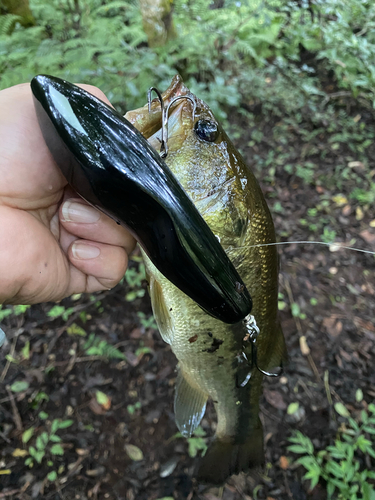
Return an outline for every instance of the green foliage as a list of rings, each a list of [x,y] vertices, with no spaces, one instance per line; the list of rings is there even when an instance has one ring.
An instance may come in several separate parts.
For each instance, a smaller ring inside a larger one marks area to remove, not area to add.
[[[65,308],[64,306],[60,305],[55,305],[47,312],[47,316],[51,318],[51,319],[55,319],[61,317],[65,322],[69,317],[74,311],[74,308]]]
[[[188,439],[188,449],[189,455],[193,458],[197,456],[198,452],[201,452],[201,455],[204,456],[207,450],[207,446],[205,437],[206,433],[200,426],[194,431],[194,435]]]
[[[138,317],[142,326],[146,329],[150,328],[155,330],[157,329],[157,325],[155,319],[153,315],[151,315],[147,318],[146,314],[140,311],[136,313]]]
[[[197,456],[198,452],[200,451],[202,456],[204,456],[207,450],[206,437],[205,439],[206,434],[204,430],[199,426],[198,426],[191,437],[187,438],[188,446],[188,451],[189,455],[193,458]],[[173,437],[173,439],[182,437],[181,433],[177,432]]]
[[[145,267],[143,263],[139,258],[135,259],[133,258],[135,261],[135,266],[130,267],[127,271],[125,275],[125,279],[131,290],[126,293],[125,298],[127,301],[131,302],[138,298],[141,298],[145,295],[144,282],[146,280],[146,276]]]
[[[11,14],[0,15],[0,36],[9,35],[11,34],[17,22],[21,21],[21,17],[17,15]]]
[[[212,8],[211,0],[175,0],[174,5],[174,23],[179,36],[162,47],[152,49],[148,47],[138,3],[134,0],[110,2],[103,6],[99,0],[79,0],[71,7],[70,2],[31,0],[30,4],[37,25],[25,29],[18,24],[10,35],[9,20],[2,19],[4,26],[0,33],[0,86],[4,88],[23,81],[29,81],[36,73],[46,73],[64,77],[72,81],[87,81],[102,88],[112,102],[123,109],[133,108],[144,103],[147,90],[151,85],[166,87],[174,73],[180,72],[191,88],[210,104],[216,113],[223,118],[226,114],[224,108],[257,99],[276,110],[279,104],[289,112],[300,111],[305,105],[314,106],[327,95],[319,79],[322,67],[335,75],[337,87],[372,103],[374,99],[375,79],[374,53],[375,49],[375,5],[368,0],[332,0],[314,3],[312,16],[307,2],[284,2],[280,0],[225,2],[223,8]],[[315,55],[314,64],[308,65],[303,59],[302,49]]]
[[[30,305],[26,305],[4,306],[0,304],[0,321],[2,321],[7,317],[12,315],[17,316],[18,316],[25,313],[31,306]]]
[[[128,406],[127,404],[127,410],[130,415],[134,415],[136,411],[141,409],[141,405],[142,406],[140,401],[138,401],[133,405],[129,404]]]
[[[42,464],[43,459],[50,457],[47,465],[54,465],[53,457],[57,456],[64,456],[64,447],[60,444],[62,440],[57,434],[59,430],[68,428],[73,424],[73,420],[66,420],[54,419],[50,424],[49,429],[41,432],[33,441],[35,442],[28,447],[29,456],[25,461],[26,466],[32,467],[36,464]],[[22,437],[22,442],[26,445],[34,435],[35,429],[36,428],[32,427],[23,432]],[[52,481],[56,479],[57,475],[56,471],[53,471],[48,474],[48,479]]]
[[[374,484],[375,476],[374,467],[369,466],[375,463],[375,404],[368,405],[368,411],[362,410],[359,421],[352,419],[347,410],[341,403],[337,403],[334,408],[341,416],[347,419],[346,423],[341,426],[338,437],[335,442],[324,450],[317,452],[311,440],[297,430],[289,440],[292,444],[287,450],[302,456],[295,461],[307,470],[304,479],[310,479],[312,490],[317,484],[321,478],[326,482],[328,500],[335,498],[339,500],[375,500],[375,491]]]
[[[15,381],[10,387],[12,392],[19,393],[17,392],[22,392],[28,389],[29,387],[29,383],[26,381]]]
[[[100,356],[106,359],[117,359],[126,360],[126,356],[120,351],[116,348],[99,337],[92,333],[84,344],[83,347],[86,355],[91,356]]]

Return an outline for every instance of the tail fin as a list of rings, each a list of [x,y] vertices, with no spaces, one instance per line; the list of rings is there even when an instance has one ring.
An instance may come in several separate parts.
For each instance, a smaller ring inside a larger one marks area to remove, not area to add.
[[[237,438],[237,442],[233,442],[233,440],[216,438],[209,448],[206,454],[201,460],[198,472],[197,478],[199,482],[217,485],[221,485],[233,474],[237,474],[241,472],[245,472],[264,463],[263,440],[263,431],[261,425],[258,426],[246,438],[241,441]]]

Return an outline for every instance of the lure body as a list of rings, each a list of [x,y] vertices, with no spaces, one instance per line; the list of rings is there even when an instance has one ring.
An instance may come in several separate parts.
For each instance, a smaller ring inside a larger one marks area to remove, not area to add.
[[[158,270],[170,281],[196,302],[209,314],[226,323],[238,323],[250,313],[252,306],[251,298],[241,278],[218,241],[188,196],[162,159],[135,128],[116,111],[84,90],[66,81],[50,76],[39,75],[32,80],[31,85],[38,119],[45,140],[57,164],[72,187],[87,201],[130,230]]]

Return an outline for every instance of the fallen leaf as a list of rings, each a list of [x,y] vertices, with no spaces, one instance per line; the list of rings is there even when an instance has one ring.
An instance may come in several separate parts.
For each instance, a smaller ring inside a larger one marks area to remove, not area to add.
[[[136,446],[131,444],[125,444],[124,448],[127,454],[131,460],[136,461],[140,461],[144,458],[142,450]]]
[[[75,452],[80,456],[84,456],[89,454],[89,450],[80,448],[76,448]]]
[[[342,206],[347,204],[348,203],[348,199],[346,197],[341,194],[340,194],[332,197],[332,199],[336,204],[338,206]]]
[[[28,451],[23,449],[17,448],[13,451],[12,456],[15,457],[24,457],[28,455]]]
[[[370,321],[366,321],[359,317],[355,316],[353,320],[354,323],[357,328],[365,330],[372,332],[375,332],[375,328],[374,324]]]
[[[310,353],[310,349],[307,343],[306,337],[305,336],[301,336],[299,340],[301,353],[305,356],[308,356]]]
[[[279,463],[280,461],[280,466],[283,470],[287,470],[289,466],[289,461],[287,457],[285,456],[280,456]]]
[[[365,165],[360,161],[351,161],[353,162],[349,162],[348,165],[349,168],[357,168],[364,169],[365,167]]]
[[[360,208],[362,207],[356,207],[356,220],[360,221],[361,220],[363,219],[364,215],[364,213],[362,209]]]
[[[375,219],[371,220],[369,223],[370,227],[373,227],[374,229],[375,225]]]
[[[140,338],[143,334],[141,328],[134,328],[130,334],[130,338],[135,339],[136,339]]]
[[[106,411],[98,402],[95,396],[90,400],[89,405],[89,407],[95,414],[99,415],[103,415],[107,412]]]
[[[341,416],[345,417],[349,417],[350,415],[350,414],[346,407],[340,402],[334,404],[334,407],[337,413]]]
[[[265,389],[264,391],[264,395],[268,403],[277,409],[284,410],[288,407],[284,400],[282,396],[279,391],[273,390],[269,390]]]
[[[351,207],[348,203],[348,205],[345,205],[342,209],[342,213],[344,216],[348,216],[351,212]]]
[[[339,336],[342,331],[343,326],[341,321],[334,317],[330,317],[328,318],[324,318],[323,321],[323,325],[326,329],[329,334],[333,337],[335,337]]]
[[[299,403],[297,402],[292,402],[294,403],[290,403],[287,409],[287,411],[288,415],[292,415],[296,413],[298,411],[299,407]]]
[[[99,404],[106,410],[109,410],[111,406],[111,398],[108,396],[103,392],[98,390],[97,392],[96,390],[96,399]]]
[[[360,236],[367,242],[365,243],[375,243],[375,234],[367,230],[364,230],[360,232]]]

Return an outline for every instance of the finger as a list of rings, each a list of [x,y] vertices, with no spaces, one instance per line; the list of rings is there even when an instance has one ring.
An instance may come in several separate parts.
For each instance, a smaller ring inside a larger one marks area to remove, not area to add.
[[[81,199],[77,198],[70,198],[65,200],[60,209],[60,221],[62,225],[70,234],[83,239],[115,246],[123,247],[129,255],[133,251],[136,243],[135,240],[128,231],[106,215],[89,205]]]
[[[124,275],[128,264],[128,257],[126,252],[122,247],[84,240],[75,240],[68,249],[68,256],[70,263],[75,267],[71,269],[71,293],[90,292],[113,288],[121,279]]]

